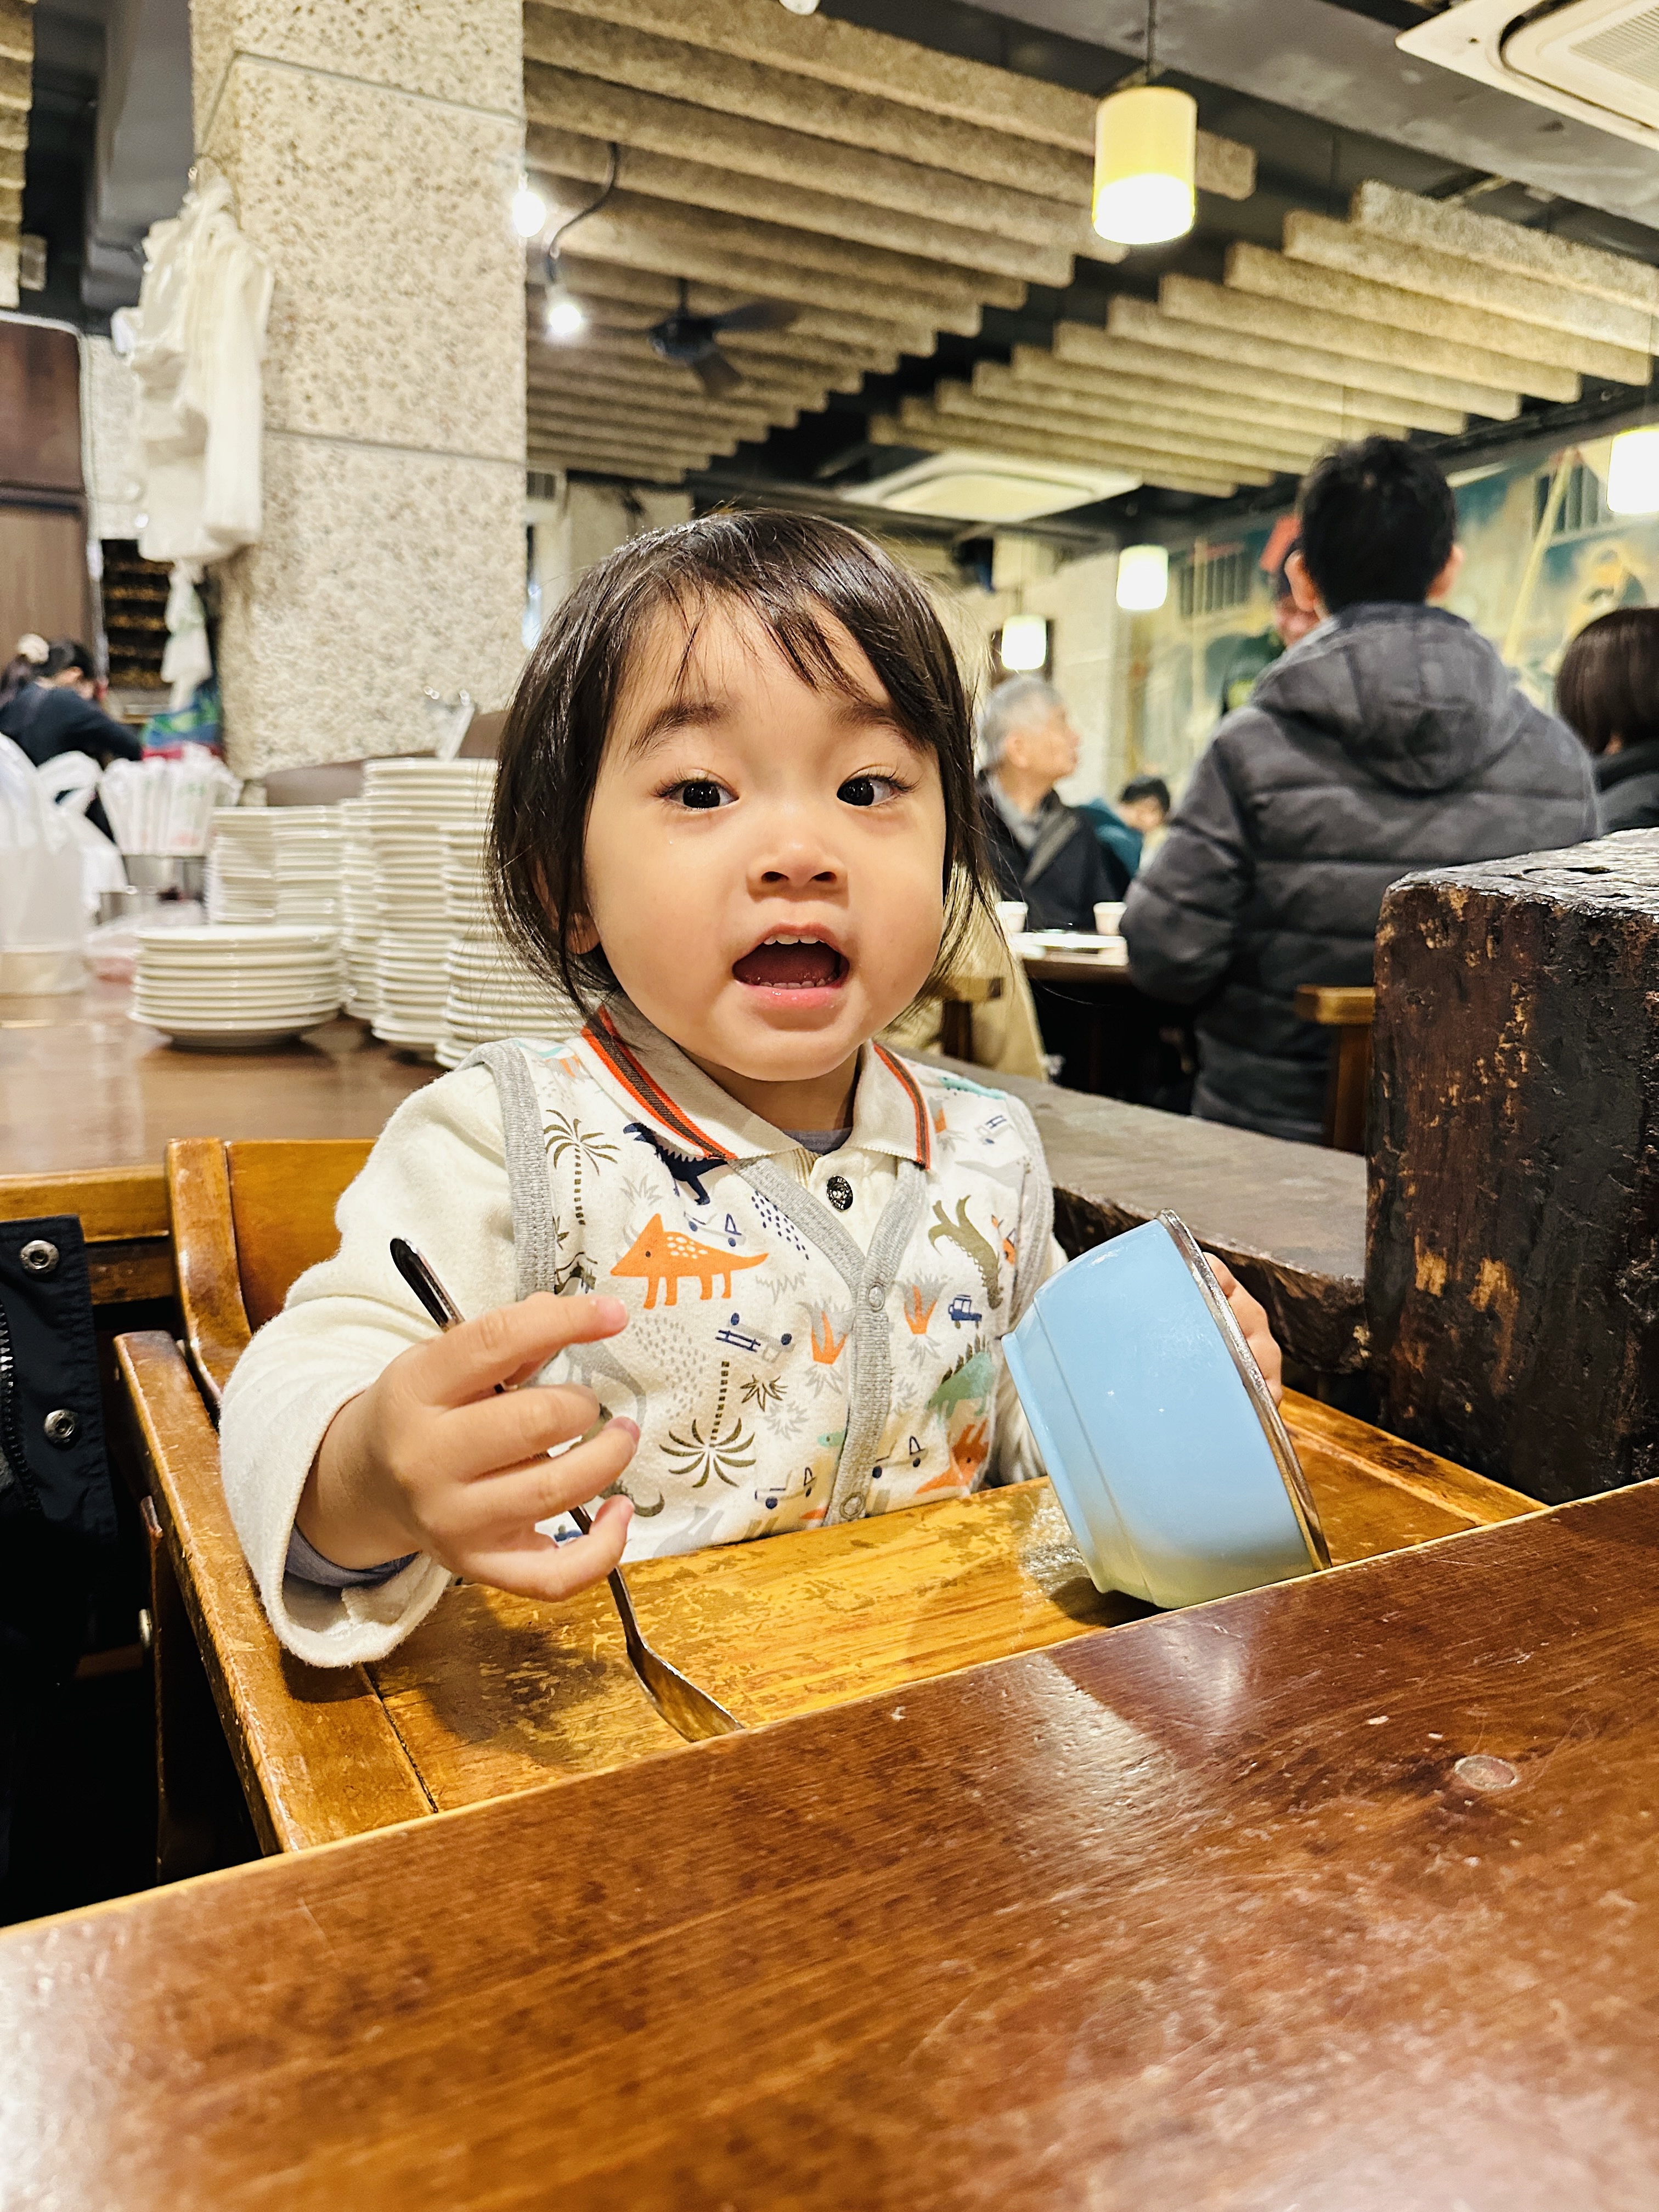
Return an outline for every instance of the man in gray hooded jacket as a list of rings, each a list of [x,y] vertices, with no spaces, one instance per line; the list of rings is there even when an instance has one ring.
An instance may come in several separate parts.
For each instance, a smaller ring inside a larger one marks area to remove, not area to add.
[[[1514,687],[1496,650],[1463,620],[1438,605],[1461,567],[1453,495],[1436,463],[1403,441],[1376,437],[1337,449],[1317,462],[1301,488],[1301,550],[1288,564],[1294,591],[1321,623],[1260,677],[1250,701],[1221,721],[1172,819],[1165,846],[1133,886],[1123,923],[1134,981],[1152,996],[1196,1006],[1200,1065],[1193,1110],[1202,1117],[1305,1142],[1321,1140],[1329,1057],[1328,1033],[1297,1018],[1292,1001],[1299,984],[1369,986],[1380,906],[1388,886],[1410,872],[1570,845],[1600,834],[1593,769],[1573,733]]]

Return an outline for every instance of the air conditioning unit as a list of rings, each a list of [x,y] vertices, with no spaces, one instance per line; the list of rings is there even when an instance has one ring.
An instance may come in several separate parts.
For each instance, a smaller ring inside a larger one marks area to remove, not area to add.
[[[1659,146],[1659,8],[1650,0],[1559,0],[1527,6],[1522,0],[1460,0],[1458,3],[1398,36],[1397,48],[1618,136],[1649,146]]]
[[[864,484],[844,489],[842,498],[898,512],[968,521],[1013,523],[1035,519],[1137,489],[1142,479],[1127,471],[1093,469],[975,451],[950,451],[898,469]]]

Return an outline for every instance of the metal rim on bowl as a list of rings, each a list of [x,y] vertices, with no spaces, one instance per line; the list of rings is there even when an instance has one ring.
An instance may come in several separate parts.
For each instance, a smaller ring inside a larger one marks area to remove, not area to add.
[[[1170,1237],[1206,1301],[1256,1412],[1311,1558],[1318,1568],[1328,1568],[1332,1563],[1321,1519],[1290,1436],[1237,1322],[1201,1250],[1182,1218],[1167,1208],[1156,1217]]]

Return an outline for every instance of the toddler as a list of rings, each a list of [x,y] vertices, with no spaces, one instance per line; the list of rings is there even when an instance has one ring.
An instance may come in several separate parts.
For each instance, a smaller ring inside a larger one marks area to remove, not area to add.
[[[953,653],[922,587],[853,530],[810,517],[723,514],[635,540],[591,570],[554,617],[525,671],[502,741],[491,845],[496,896],[505,925],[588,1016],[573,1043],[493,1045],[404,1103],[338,1207],[339,1253],[306,1273],[237,1367],[222,1406],[223,1477],[238,1529],[277,1633],[303,1659],[342,1665],[381,1656],[433,1607],[453,1573],[538,1599],[556,1598],[600,1579],[617,1561],[846,1521],[1040,1472],[999,1347],[1062,1255],[1052,1239],[1052,1193],[1030,1117],[1015,1099],[888,1051],[878,1037],[942,967],[987,898],[965,700]],[[393,1236],[415,1243],[470,1320],[439,1337],[389,1257]],[[1222,1272],[1223,1285],[1271,1382],[1279,1359],[1261,1309]],[[591,1534],[556,1544],[538,1524],[601,1496]]]

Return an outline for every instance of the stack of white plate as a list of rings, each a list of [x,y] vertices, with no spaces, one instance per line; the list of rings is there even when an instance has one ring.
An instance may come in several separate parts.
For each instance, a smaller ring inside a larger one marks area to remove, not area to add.
[[[380,925],[369,803],[362,798],[343,802],[339,810],[344,828],[341,884],[341,902],[347,1012],[356,1018],[373,1022],[378,1006],[376,958]]]
[[[459,1064],[476,1046],[511,1036],[548,1043],[561,1042],[580,1029],[581,1018],[567,997],[533,972],[500,934],[491,908],[485,865],[486,838],[483,830],[458,825],[445,830],[443,880],[450,937],[447,963],[449,982],[436,1058],[447,1068]]]
[[[141,929],[131,1018],[197,1049],[251,1049],[270,1046],[328,1021],[338,1009],[342,995],[337,936],[330,930],[266,924]]]
[[[447,824],[480,833],[488,820],[495,764],[489,761],[440,762],[426,757],[372,760],[365,764],[363,794],[372,839],[380,934],[376,951],[374,1033],[384,1041],[416,1051],[433,1052],[442,1032],[447,984],[444,961],[449,934],[443,884],[443,830]]]
[[[341,926],[341,885],[346,837],[337,806],[285,808],[270,810],[274,838],[275,919],[279,922],[339,929]]]
[[[213,817],[206,877],[206,904],[210,922],[236,925],[273,921],[276,914],[275,847],[272,826],[274,809],[229,807],[217,810]]]

